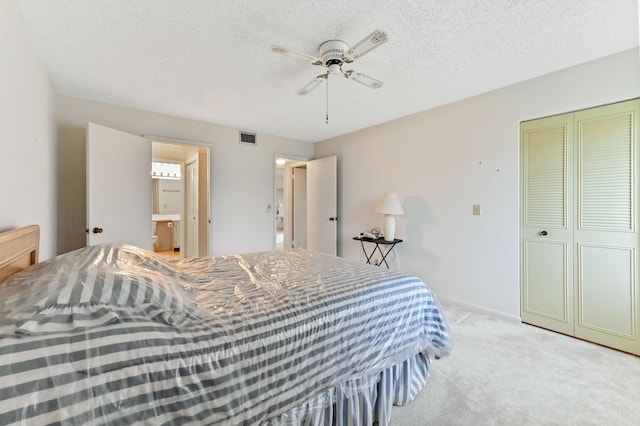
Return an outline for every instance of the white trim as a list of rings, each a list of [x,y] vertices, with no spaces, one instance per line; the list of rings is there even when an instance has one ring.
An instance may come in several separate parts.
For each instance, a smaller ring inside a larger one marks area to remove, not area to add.
[[[457,299],[442,297],[438,296],[438,298],[443,304],[447,304],[456,305],[463,308],[473,312],[484,314],[500,318],[511,322],[518,323],[522,323],[521,317],[508,314],[498,311],[493,310],[482,306],[469,303]]]
[[[190,145],[202,147],[207,148],[212,148],[212,144],[204,142],[185,139],[180,139],[161,136],[146,134],[141,134],[142,137],[149,139],[153,142],[166,142],[178,144],[183,145]]]

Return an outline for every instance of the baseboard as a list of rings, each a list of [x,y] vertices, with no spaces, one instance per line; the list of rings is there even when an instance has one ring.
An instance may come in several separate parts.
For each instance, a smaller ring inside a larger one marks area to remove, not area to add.
[[[484,306],[472,304],[467,302],[456,299],[438,296],[439,300],[445,305],[449,304],[451,305],[455,305],[473,312],[484,314],[496,317],[512,322],[517,323],[521,323],[521,317],[512,315],[484,307]]]

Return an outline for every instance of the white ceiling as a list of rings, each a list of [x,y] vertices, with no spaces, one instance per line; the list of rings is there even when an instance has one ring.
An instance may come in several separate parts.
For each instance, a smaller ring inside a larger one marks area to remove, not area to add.
[[[638,43],[638,0],[308,0],[14,0],[16,7],[59,94],[120,105],[306,141],[315,142],[482,93],[585,62],[636,47]],[[385,82],[377,91],[340,77],[329,79],[329,124],[325,123],[326,92],[323,86],[302,97],[295,93],[324,69],[272,52],[270,46],[277,44],[315,56],[320,43],[329,39],[341,39],[352,45],[377,28],[388,32],[389,41],[345,68],[353,69]]]

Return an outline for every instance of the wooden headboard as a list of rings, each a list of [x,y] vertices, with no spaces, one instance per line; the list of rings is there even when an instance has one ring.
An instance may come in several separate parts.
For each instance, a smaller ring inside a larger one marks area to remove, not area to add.
[[[35,225],[30,225],[25,227],[20,228],[0,233],[0,283],[12,275],[38,262],[39,238],[39,226]]]

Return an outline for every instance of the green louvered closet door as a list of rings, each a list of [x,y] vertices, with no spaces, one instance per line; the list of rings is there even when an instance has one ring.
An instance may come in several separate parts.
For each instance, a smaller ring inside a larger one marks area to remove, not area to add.
[[[526,122],[521,125],[522,167],[522,302],[521,314],[523,321],[633,353],[640,353],[639,328],[638,248],[639,244],[637,203],[639,199],[637,167],[638,114],[640,110],[640,101],[634,100],[564,115]]]
[[[521,316],[523,321],[570,335],[574,335],[573,258],[573,223],[572,196],[573,178],[569,172],[573,155],[573,134],[572,113],[523,123],[521,129],[522,180],[521,263],[522,274],[521,285]]]

